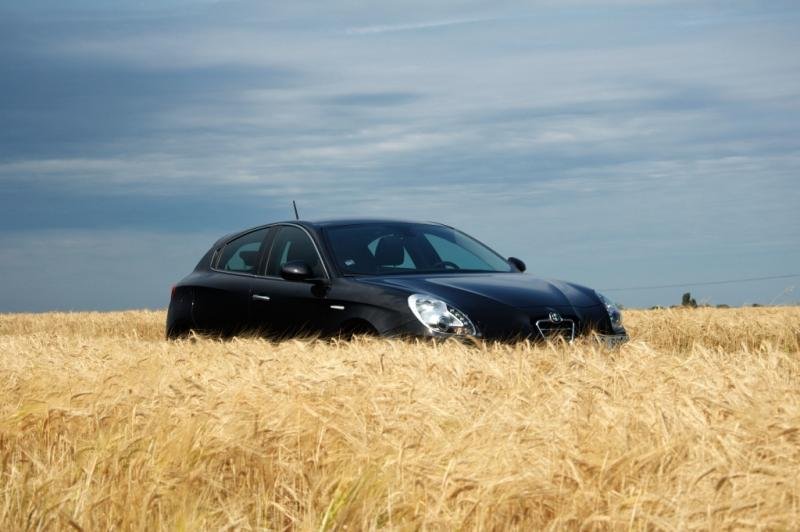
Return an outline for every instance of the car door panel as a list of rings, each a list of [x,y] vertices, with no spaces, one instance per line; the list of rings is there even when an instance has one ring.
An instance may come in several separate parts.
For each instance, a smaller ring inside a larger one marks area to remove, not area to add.
[[[250,314],[249,320],[251,327],[275,336],[286,336],[304,333],[316,333],[324,329],[330,309],[325,306],[326,291],[320,283],[301,281],[289,281],[280,277],[280,269],[285,262],[301,260],[308,264],[318,278],[326,276],[321,257],[309,235],[299,227],[291,225],[282,225],[273,233],[264,271],[265,275],[254,278],[251,285]]]
[[[233,334],[241,331],[247,323],[251,276],[212,272],[203,283],[194,287],[194,299],[192,311],[192,316],[196,327],[202,332],[220,332],[226,335]]]
[[[288,281],[280,278],[257,278],[252,280],[252,294],[250,304],[250,323],[252,328],[273,336],[285,337],[294,335],[315,334],[331,328],[328,324],[332,310],[326,297],[312,283]]]
[[[226,336],[244,331],[248,326],[249,310],[252,279],[259,270],[272,228],[267,227],[256,230],[237,237],[230,241],[215,254],[216,264],[211,264],[211,268],[194,286],[194,296],[192,314],[195,327],[204,332],[220,332]]]

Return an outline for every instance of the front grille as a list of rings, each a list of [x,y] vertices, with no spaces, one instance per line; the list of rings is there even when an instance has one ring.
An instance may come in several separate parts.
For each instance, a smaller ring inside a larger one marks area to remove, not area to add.
[[[542,319],[535,321],[535,325],[540,334],[542,339],[549,341],[556,341],[560,339],[571,343],[575,337],[575,322],[571,319],[564,318],[557,321],[546,319]]]

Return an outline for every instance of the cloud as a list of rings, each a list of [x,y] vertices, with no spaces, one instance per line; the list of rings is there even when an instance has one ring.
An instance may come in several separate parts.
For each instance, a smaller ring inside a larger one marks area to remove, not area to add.
[[[246,68],[227,65],[194,68],[185,66],[164,72],[112,60],[97,61],[89,58],[56,56],[20,50],[13,58],[0,52],[0,76],[3,80],[0,119],[4,125],[0,133],[0,160],[28,156],[52,158],[97,156],[100,151],[115,151],[114,156],[132,151],[150,150],[149,140],[176,134],[182,124],[169,122],[170,114],[185,108],[216,109],[219,115],[213,119],[224,118],[226,110],[231,110],[231,95],[244,90],[276,90],[298,85],[304,82],[303,73],[296,69],[263,66]],[[213,121],[202,125],[205,129],[216,127]]]
[[[702,6],[613,7],[601,13],[593,6],[511,2],[490,6],[471,1],[365,8],[360,3],[345,1],[326,4],[241,2],[187,8],[173,4],[167,17],[152,5],[117,16],[85,1],[80,16],[62,11],[16,15],[0,22],[0,195],[0,221],[8,231],[48,231],[63,225],[83,230],[95,227],[165,233],[226,230],[284,217],[289,200],[297,199],[309,217],[369,213],[446,220],[488,239],[512,254],[528,254],[542,273],[619,285],[618,279],[639,274],[686,279],[724,260],[766,270],[798,258],[785,250],[798,240],[796,172],[800,150],[800,63],[789,51],[797,47],[795,7],[731,7],[725,12]],[[714,18],[714,24],[688,27],[685,20]],[[674,247],[690,259],[682,263],[669,255]]]
[[[107,310],[133,308],[165,308],[169,299],[169,287],[190,271],[203,254],[220,235],[211,233],[171,233],[163,231],[56,230],[44,231],[0,232],[0,262],[4,265],[0,286],[3,296],[0,300],[0,312],[59,310]]]
[[[374,107],[378,107],[402,105],[413,103],[423,96],[413,92],[374,92],[366,93],[358,92],[333,96],[323,101],[336,105]]]
[[[495,17],[485,17],[481,18],[461,18],[401,24],[381,25],[375,25],[349,28],[344,32],[350,35],[371,35],[387,33],[406,32],[411,31],[435,29],[445,27],[479,23],[492,21],[501,19]]]

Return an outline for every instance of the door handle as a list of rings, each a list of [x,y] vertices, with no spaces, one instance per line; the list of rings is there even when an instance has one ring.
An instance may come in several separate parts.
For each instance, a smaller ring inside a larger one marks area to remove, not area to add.
[[[255,294],[251,296],[253,300],[266,301],[270,301],[270,297],[265,295]]]

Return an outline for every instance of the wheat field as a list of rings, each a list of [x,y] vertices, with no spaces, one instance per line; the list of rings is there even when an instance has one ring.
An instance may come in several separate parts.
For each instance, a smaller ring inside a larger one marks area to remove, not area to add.
[[[198,338],[175,342],[163,341],[164,312],[0,314],[0,522],[2,530],[148,530],[577,529],[585,530],[800,529],[800,307],[745,309],[678,309],[626,312],[626,322],[633,341],[614,351],[586,342],[565,345],[429,343],[360,338],[351,341],[293,340],[280,343],[250,338],[222,341]]]

